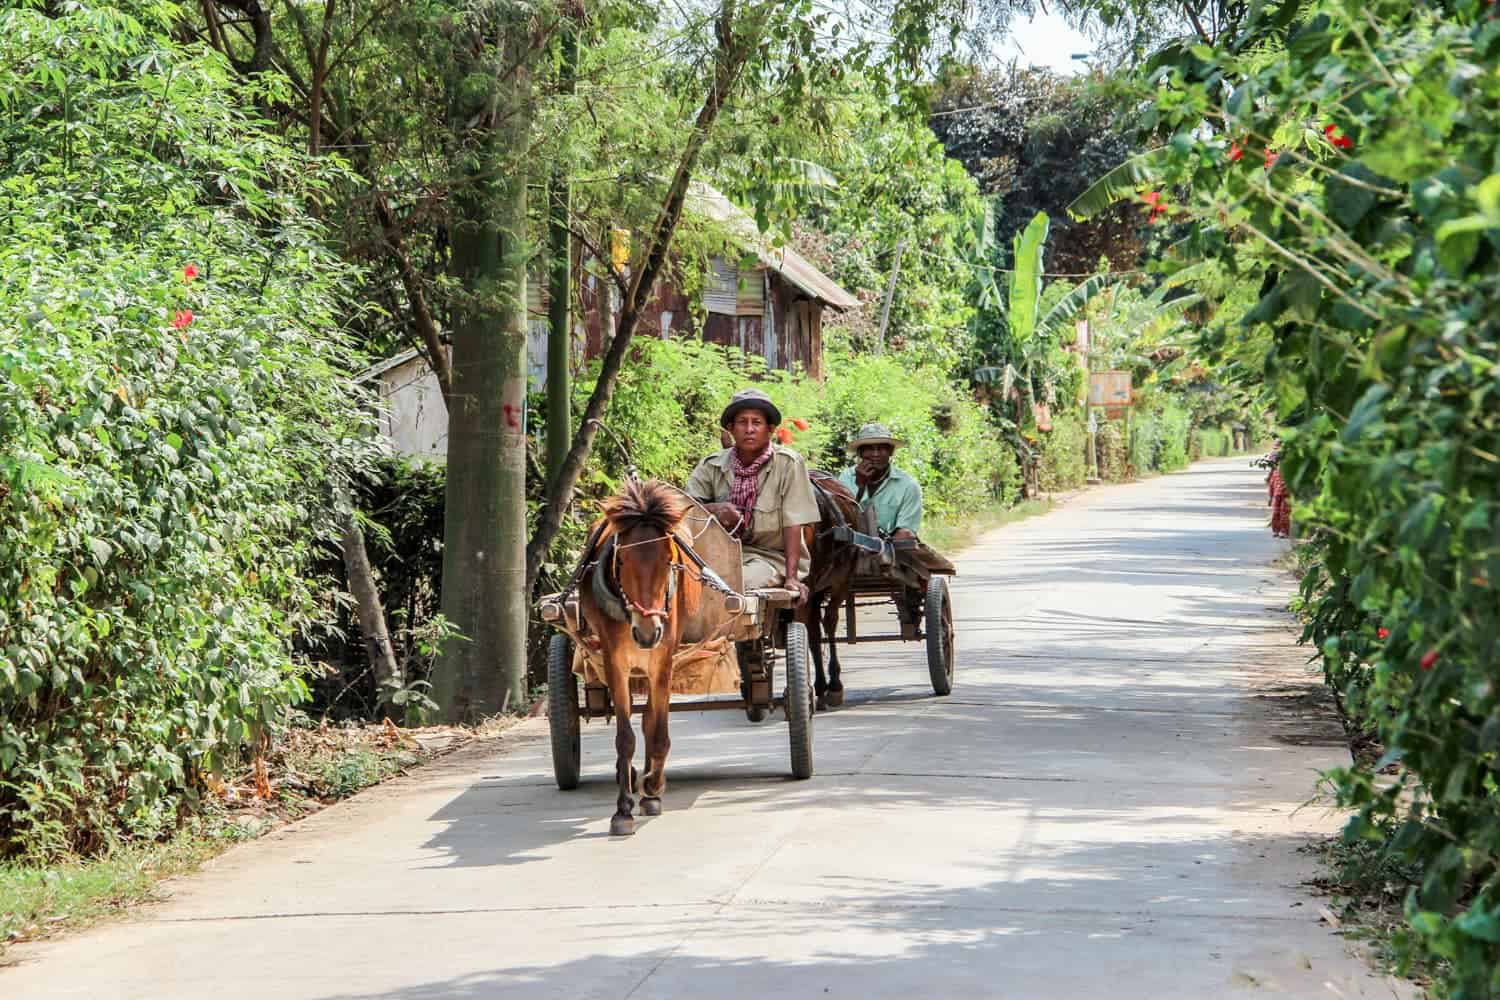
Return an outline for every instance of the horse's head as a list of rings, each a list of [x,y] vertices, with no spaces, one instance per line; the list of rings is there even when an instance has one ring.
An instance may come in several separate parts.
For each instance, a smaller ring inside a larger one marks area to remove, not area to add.
[[[676,493],[659,481],[643,483],[629,481],[619,494],[607,501],[603,509],[614,535],[613,564],[609,571],[616,582],[630,620],[632,637],[642,649],[654,649],[661,641],[673,609],[677,569],[682,559],[673,533],[686,514],[686,504]]]

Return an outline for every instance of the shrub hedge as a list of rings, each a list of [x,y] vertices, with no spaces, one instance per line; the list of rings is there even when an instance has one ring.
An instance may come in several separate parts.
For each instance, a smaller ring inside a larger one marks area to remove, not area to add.
[[[254,96],[232,91],[221,59],[188,55],[171,41],[170,5],[68,5],[52,13],[21,7],[0,13],[0,214],[0,659],[0,852],[40,855],[100,848],[122,834],[152,835],[170,826],[216,760],[260,736],[306,688],[289,640],[317,614],[313,586],[304,571],[315,539],[329,530],[329,481],[352,462],[363,421],[338,332],[350,274],[323,246],[301,207],[319,174],[246,114]],[[236,143],[203,141],[231,133]],[[277,226],[261,225],[273,207]]]

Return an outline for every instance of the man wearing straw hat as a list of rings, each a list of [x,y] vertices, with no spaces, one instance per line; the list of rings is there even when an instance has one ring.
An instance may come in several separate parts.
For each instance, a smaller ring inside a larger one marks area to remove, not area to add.
[[[922,490],[914,478],[891,464],[893,452],[904,443],[892,435],[890,428],[881,423],[867,423],[848,441],[847,450],[858,457],[857,463],[841,472],[839,478],[855,495],[862,508],[874,508],[878,532],[885,536],[899,539],[916,537],[920,530],[922,514]]]

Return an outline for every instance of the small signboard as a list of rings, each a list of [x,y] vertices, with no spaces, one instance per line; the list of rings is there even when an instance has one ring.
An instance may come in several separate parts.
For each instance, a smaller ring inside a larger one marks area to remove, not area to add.
[[[1132,401],[1131,373],[1127,371],[1105,371],[1091,373],[1089,383],[1089,406],[1104,409],[1107,419],[1117,419],[1123,415]]]

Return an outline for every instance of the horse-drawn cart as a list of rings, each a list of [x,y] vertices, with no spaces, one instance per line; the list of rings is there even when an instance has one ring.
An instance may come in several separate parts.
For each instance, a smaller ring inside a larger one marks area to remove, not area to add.
[[[869,522],[870,510],[859,528],[840,526],[833,530],[834,539],[859,551],[845,606],[845,634],[829,636],[833,643],[850,644],[895,641],[925,641],[930,681],[935,695],[944,696],[951,693],[954,675],[954,624],[947,577],[957,573],[953,563],[917,539],[888,539],[877,536]],[[901,631],[862,636],[858,633],[857,612],[859,608],[893,606]]]
[[[681,551],[697,568],[682,567],[704,583],[697,607],[682,625],[681,643],[672,656],[671,711],[744,710],[751,721],[762,721],[774,708],[784,708],[789,731],[791,772],[798,779],[812,776],[812,722],[814,707],[811,658],[805,626],[791,620],[798,593],[785,589],[743,590],[741,546],[702,505],[682,494],[688,509],[675,534]],[[575,789],[581,776],[581,723],[615,716],[599,635],[594,635],[581,611],[580,591],[587,589],[596,606],[618,599],[607,592],[607,574],[594,570],[607,556],[586,557],[569,588],[539,601],[540,617],[559,631],[550,642],[548,664],[548,707],[555,778],[560,789]],[[631,672],[632,714],[645,709],[645,675]]]

